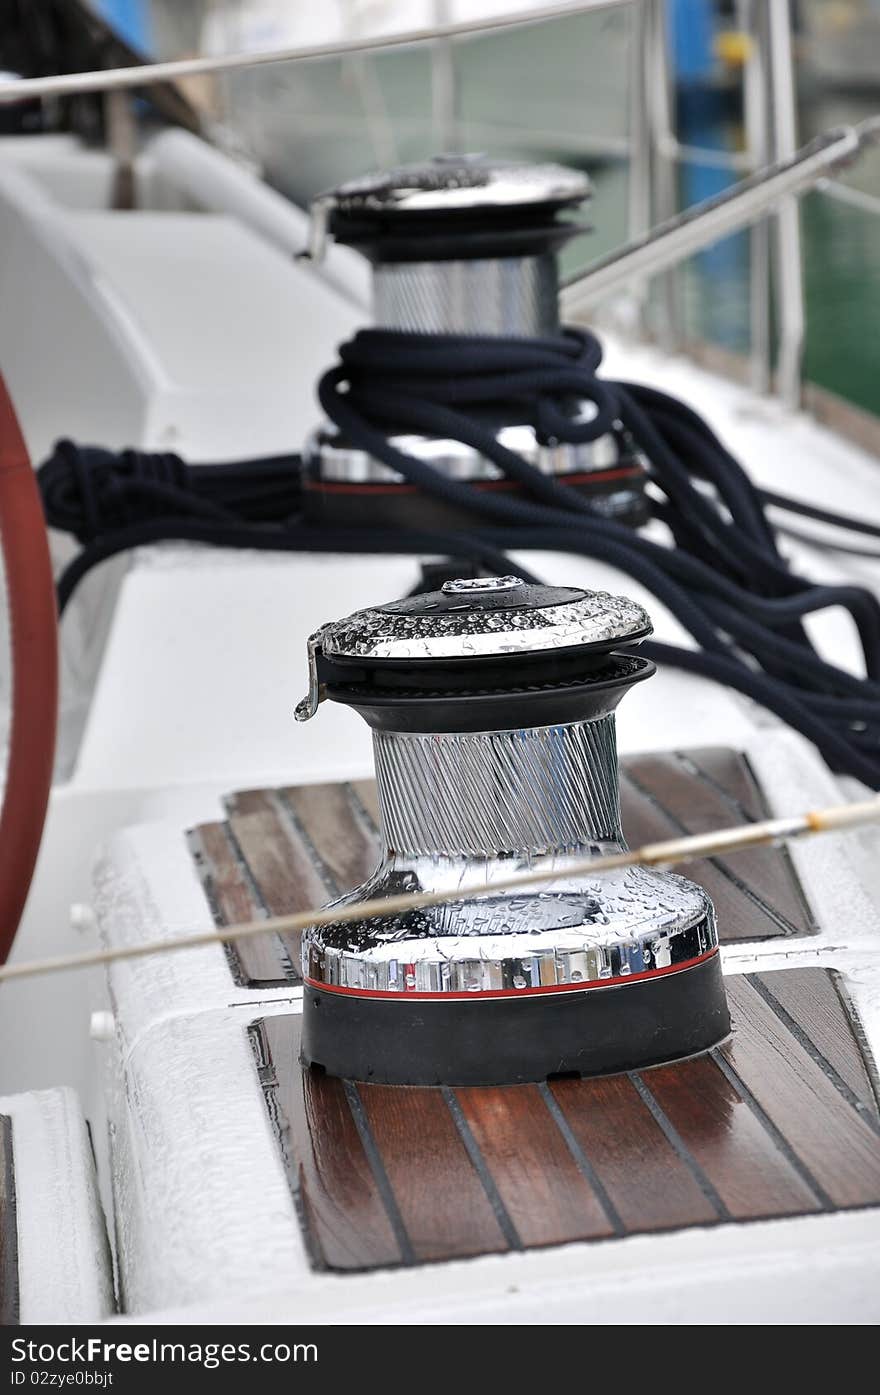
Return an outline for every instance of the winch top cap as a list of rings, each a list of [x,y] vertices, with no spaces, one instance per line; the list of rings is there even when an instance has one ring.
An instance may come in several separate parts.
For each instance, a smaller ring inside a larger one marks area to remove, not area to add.
[[[401,166],[349,181],[319,196],[317,201],[329,204],[344,215],[370,215],[390,213],[432,213],[457,210],[469,211],[511,208],[530,205],[568,205],[583,202],[591,193],[590,181],[584,173],[552,163],[534,164],[490,160],[484,155],[455,154],[437,156],[425,162]]]
[[[297,721],[309,720],[324,697],[352,706],[377,730],[423,732],[508,730],[521,727],[597,719],[614,710],[627,688],[653,674],[653,663],[627,652],[652,632],[646,610],[629,598],[579,588],[546,586],[507,576],[450,581],[441,590],[366,609],[322,627],[309,639],[309,693],[296,709]]]
[[[358,611],[345,619],[326,625],[319,634],[323,655],[341,660],[405,662],[458,659],[469,660],[570,649],[604,652],[639,642],[652,632],[648,612],[627,597],[569,587],[552,587],[523,582],[519,577],[492,577],[449,581],[441,590]]]

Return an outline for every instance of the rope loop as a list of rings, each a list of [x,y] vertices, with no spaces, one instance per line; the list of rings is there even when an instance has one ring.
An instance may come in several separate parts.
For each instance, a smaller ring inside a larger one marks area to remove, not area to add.
[[[219,465],[186,465],[175,453],[114,452],[61,441],[39,474],[47,520],[86,544],[59,581],[60,607],[92,565],[127,548],[167,538],[264,549],[350,553],[439,552],[470,559],[494,570],[531,576],[508,549],[570,552],[612,565],[648,590],[689,636],[686,645],[654,644],[652,652],[661,662],[727,685],[769,709],[815,744],[834,768],[880,789],[880,602],[863,586],[815,584],[791,569],[765,511],[768,505],[870,533],[870,526],[760,491],[696,411],[653,387],[599,377],[602,354],[597,338],[582,328],[565,328],[553,336],[532,340],[364,329],[339,350],[339,361],[318,384],[320,405],[348,443],[386,465],[418,490],[467,511],[473,524],[457,534],[402,529],[309,527],[301,518],[301,463],[295,456]],[[653,522],[641,533],[597,512],[586,497],[499,442],[498,426],[515,422],[532,424],[541,443],[594,441],[610,432],[626,437],[649,461]],[[478,489],[391,444],[406,432],[434,439],[456,439],[492,462],[518,491]],[[803,622],[833,607],[851,616],[861,644],[864,677],[842,669],[815,649]]]

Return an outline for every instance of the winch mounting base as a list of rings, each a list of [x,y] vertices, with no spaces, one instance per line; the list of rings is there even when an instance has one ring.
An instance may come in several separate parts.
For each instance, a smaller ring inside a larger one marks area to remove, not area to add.
[[[390,1085],[498,1085],[537,1082],[560,1076],[591,1076],[642,1068],[692,1056],[718,1045],[731,1029],[717,950],[689,967],[612,985],[549,993],[524,991],[512,996],[437,1001],[403,995],[374,997],[315,988],[307,984],[304,992],[302,1049],[303,1063],[322,1066],[329,1074]]]

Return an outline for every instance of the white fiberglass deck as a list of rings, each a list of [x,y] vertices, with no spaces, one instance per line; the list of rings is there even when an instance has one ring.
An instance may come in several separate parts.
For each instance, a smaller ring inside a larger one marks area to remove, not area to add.
[[[796,1319],[833,1292],[837,1317],[877,1317],[870,1280],[880,1255],[877,1213],[766,1223],[751,1228],[628,1240],[585,1253],[580,1246],[423,1272],[344,1279],[312,1275],[290,1230],[274,1252],[278,1293],[254,1304],[209,1286],[222,1207],[248,1197],[266,1227],[290,1220],[290,1201],[259,1110],[255,1076],[239,1035],[255,1000],[226,984],[220,950],[205,950],[113,971],[109,987],[98,974],[6,985],[0,1035],[0,1088],[6,1091],[70,1084],[82,1094],[106,1180],[105,1107],[126,1111],[131,1163],[119,1186],[146,1195],[169,1168],[175,1183],[169,1215],[204,1244],[200,1269],[187,1264],[185,1248],[165,1249],[132,1207],[121,1222],[137,1255],[131,1289],[134,1306],[180,1305],[211,1294],[204,1318],[320,1317],[327,1310],[356,1322],[393,1314],[394,1320],[583,1320],[584,1304],[602,1297],[606,1321],[622,1296],[636,1302],[642,1320],[689,1319],[695,1292],[713,1320]],[[70,930],[70,903],[92,901],[95,854],[111,839],[102,874],[101,931],[113,943],[177,933],[211,921],[181,835],[186,826],[220,816],[220,796],[234,789],[365,775],[371,770],[368,731],[354,714],[337,707],[302,729],[291,718],[306,685],[306,638],[321,622],[408,591],[418,574],[412,558],[272,556],[173,546],[141,550],[124,570],[84,730],[69,779],[55,790],[43,852],[15,956],[22,959],[90,947],[96,929]],[[697,408],[760,484],[880,522],[876,461],[807,420],[677,359],[614,342],[607,348],[606,373],[656,384]],[[846,793],[810,750],[767,713],[708,682],[668,670],[634,691],[619,715],[622,751],[720,744],[747,751],[778,814],[833,800]],[[879,837],[873,832],[806,845],[795,857],[821,931],[797,944],[734,947],[727,954],[727,968],[834,962],[846,973],[875,1053],[880,1043],[880,925],[877,918]],[[685,642],[680,628],[642,588],[607,566],[558,554],[527,554],[528,566],[548,581],[628,592],[650,609],[658,638]],[[880,564],[790,544],[794,564],[822,581],[854,578],[880,589]],[[300,380],[288,418],[279,381],[271,418],[280,449],[296,448],[316,418]],[[833,611],[808,623],[825,654],[854,667],[856,648],[848,620]],[[217,453],[217,420],[209,400],[188,408],[186,446],[193,459]],[[226,1142],[242,1170],[233,1178],[215,1170],[201,1187],[210,1130],[222,1120]],[[167,1117],[138,1110],[172,1069],[180,1075]],[[318,374],[327,356],[306,342],[304,326],[292,372]],[[239,1227],[227,1237],[249,1283],[247,1234]],[[89,1012],[93,1006],[116,1015],[97,1023],[107,1042],[89,1041]],[[254,1128],[249,1139],[228,1122],[231,1099]],[[259,1011],[280,1011],[296,994],[264,994]],[[249,437],[246,399],[234,433],[237,454]],[[24,428],[40,439],[39,400]],[[300,274],[277,259],[271,277]],[[338,308],[337,292],[327,287],[327,314]],[[100,412],[86,438],[100,439]],[[105,1101],[101,1057],[111,1083]],[[78,625],[75,605],[65,625]]]

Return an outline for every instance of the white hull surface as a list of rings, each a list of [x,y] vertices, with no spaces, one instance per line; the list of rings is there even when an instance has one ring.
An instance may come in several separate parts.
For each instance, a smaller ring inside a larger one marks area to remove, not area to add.
[[[245,1029],[252,1020],[296,1006],[298,989],[237,989],[220,946],[95,971],[4,985],[0,1029],[0,1090],[6,1093],[72,1086],[93,1126],[105,1208],[113,1212],[122,1295],[129,1314],[179,1321],[495,1322],[581,1322],[599,1298],[604,1322],[867,1322],[879,1318],[880,1213],[872,1211],[628,1239],[364,1276],[337,1277],[312,1273],[253,1064]],[[367,728],[342,708],[303,729],[293,725],[292,708],[304,690],[306,638],[321,622],[404,594],[418,577],[414,558],[278,556],[173,545],[143,549],[88,579],[64,619],[65,701],[61,767],[37,874],[15,952],[16,960],[177,935],[213,923],[183,835],[187,826],[221,817],[221,797],[232,790],[365,776],[372,770]],[[359,321],[357,262],[346,291],[283,255],[249,220],[244,176],[229,167],[238,218],[201,211],[211,199],[155,181],[152,201],[178,203],[171,211],[130,214],[70,210],[87,156],[64,144],[48,176],[37,148],[0,158],[0,218],[21,234],[3,242],[0,281],[26,288],[35,330],[20,338],[0,328],[0,359],[37,460],[62,432],[91,443],[177,449],[191,460],[296,450],[319,416],[310,385]],[[609,343],[606,373],[658,385],[698,409],[759,484],[880,523],[875,460],[803,417],[653,350]],[[746,753],[776,815],[834,802],[849,795],[809,747],[763,710],[705,680],[666,670],[632,694],[619,715],[621,751],[726,745]],[[880,1049],[880,933],[877,832],[816,840],[792,853],[820,932],[803,940],[727,947],[725,971],[821,964],[841,972],[874,1057]],[[630,578],[604,565],[560,554],[522,557],[546,581],[627,593],[650,609],[659,639],[687,643],[678,623]],[[818,580],[853,579],[880,587],[880,565],[791,543],[792,559]],[[118,385],[107,395],[84,377],[70,389],[71,417],[55,388],[89,367],[71,352],[88,332],[103,344]],[[830,611],[808,626],[825,653],[855,665],[856,641],[841,615]],[[93,1225],[87,1188],[71,1197],[81,1235]],[[106,1296],[99,1277],[81,1311],[97,1318]]]

